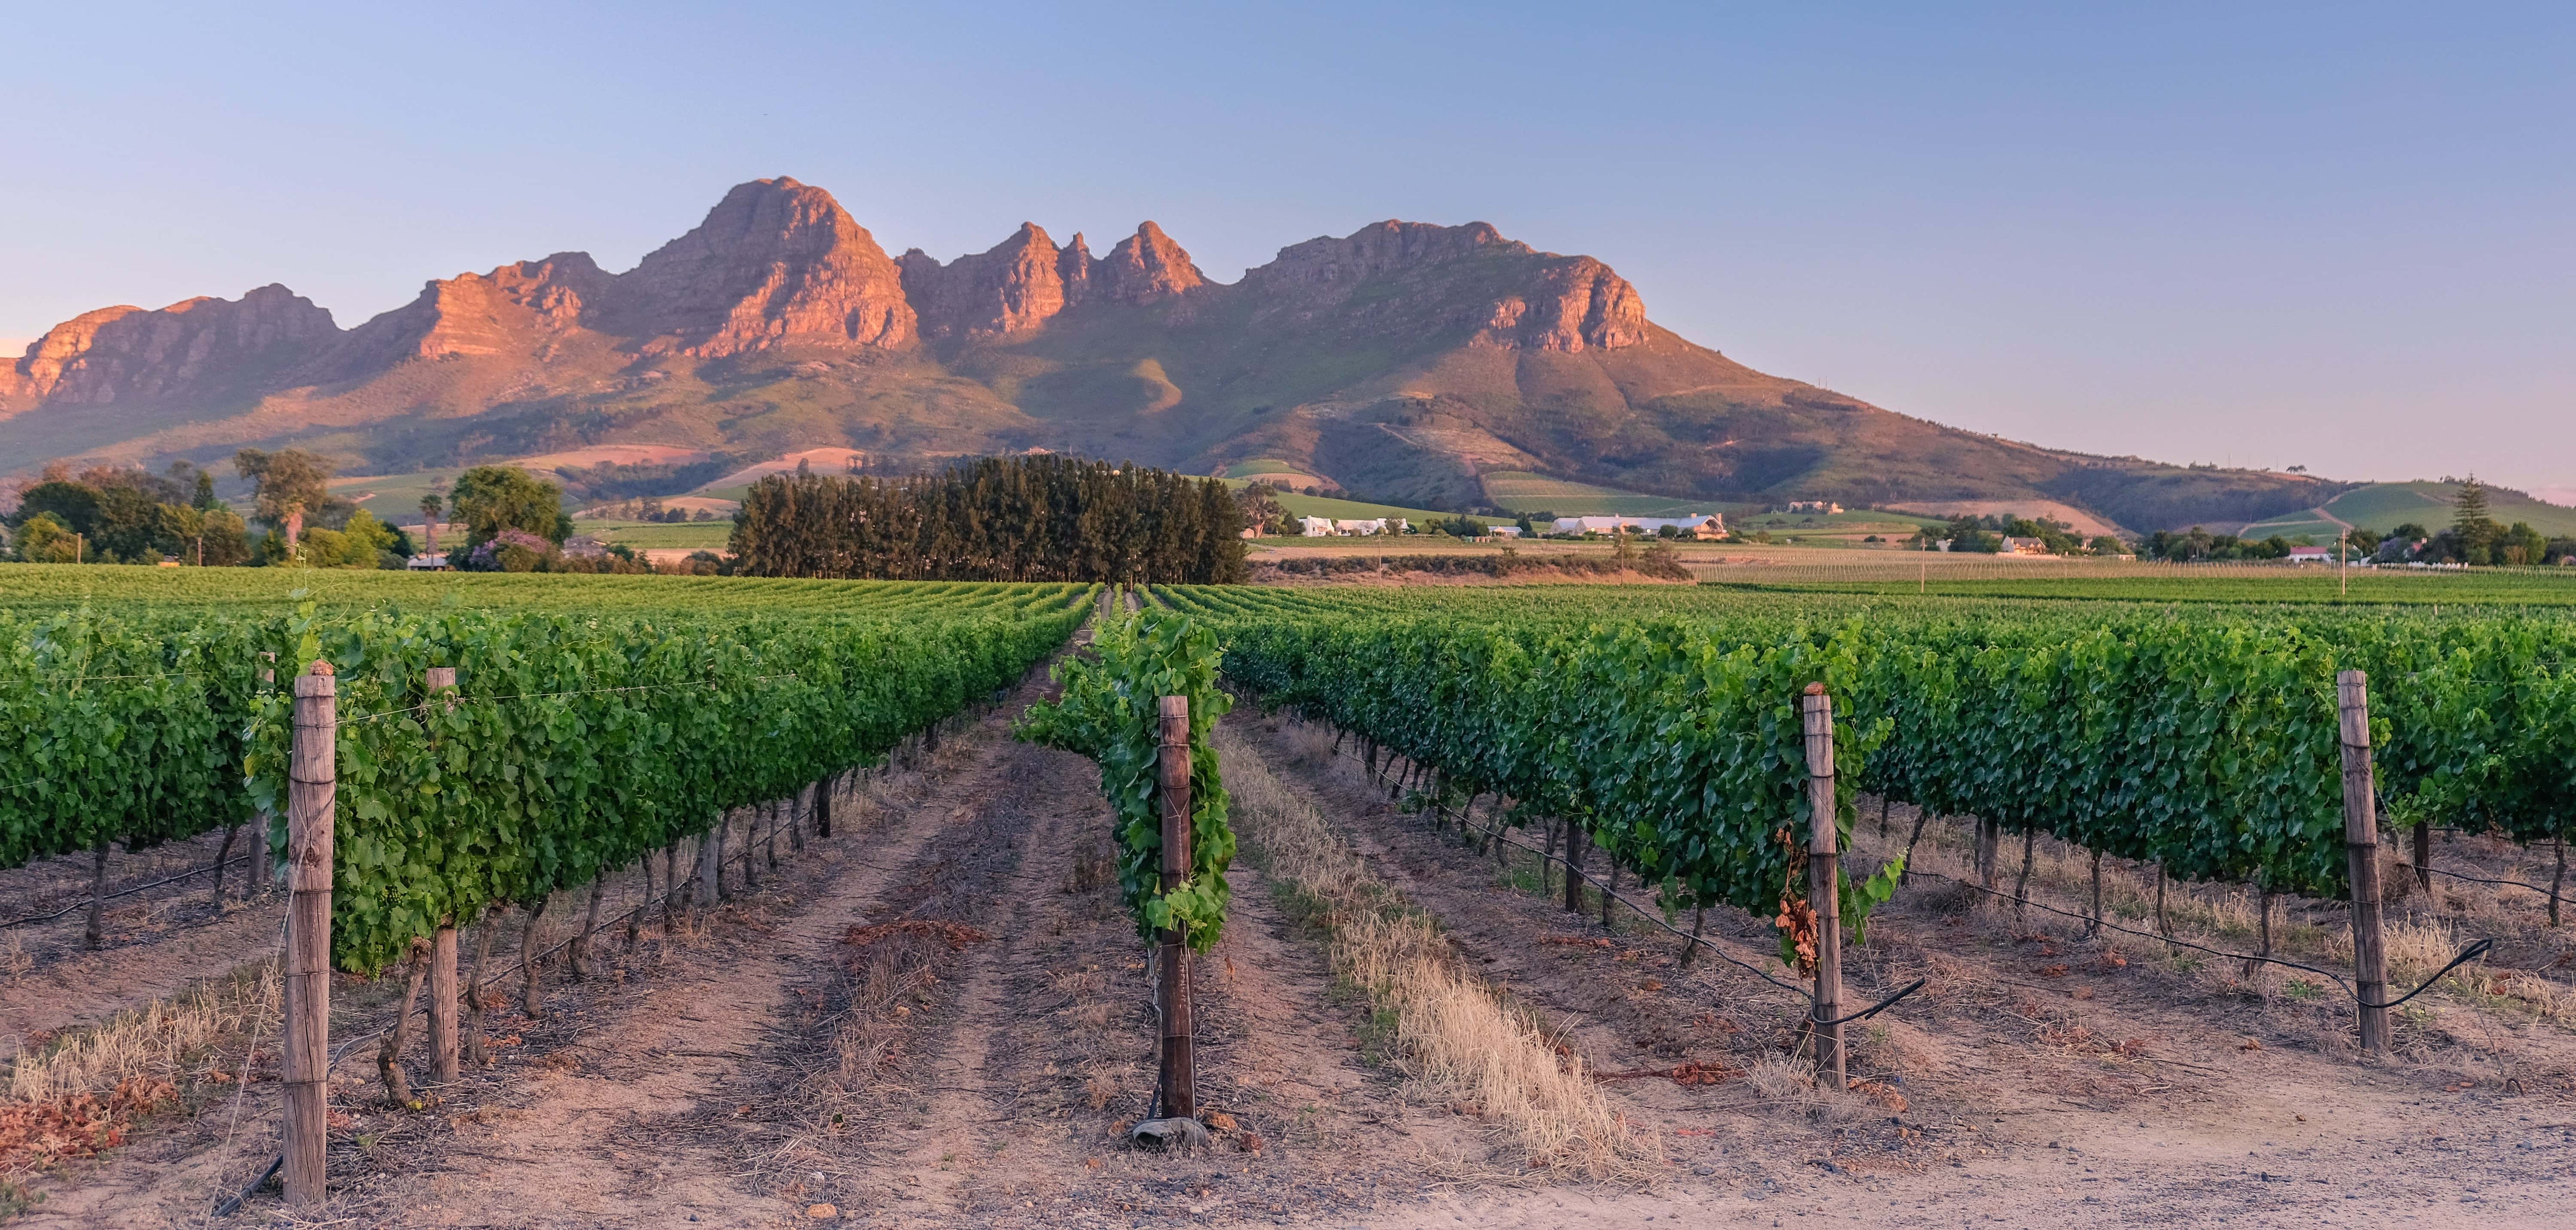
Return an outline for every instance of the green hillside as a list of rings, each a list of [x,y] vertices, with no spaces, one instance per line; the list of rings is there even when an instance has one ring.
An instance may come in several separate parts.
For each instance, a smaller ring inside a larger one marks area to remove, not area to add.
[[[1418,527],[1434,521],[1452,519],[1460,514],[1434,510],[1363,502],[1339,498],[1306,496],[1292,493],[1280,493],[1273,498],[1292,515],[1354,520],[1382,518],[1404,518]],[[1473,515],[1470,519],[1489,524],[1512,524],[1512,519]],[[1239,489],[1249,484],[1249,479],[1227,479],[1228,486]]]
[[[1718,510],[1718,502],[1710,500],[1685,500],[1554,478],[1523,471],[1498,471],[1482,475],[1486,495],[1496,507],[1518,512],[1552,511],[1561,516],[1596,515],[1647,516],[1674,516]]]
[[[2451,523],[2459,482],[2414,481],[2368,484],[2340,494],[2322,506],[2323,512],[2359,528],[2384,534],[2409,521],[2436,530]],[[2576,509],[2542,502],[2518,491],[2489,487],[2488,498],[2492,517],[2507,525],[2523,521],[2547,536],[2576,535]],[[2287,538],[2306,533],[2322,541],[2334,537],[2342,527],[2312,510],[2269,518],[2246,526],[2241,536],[2257,538],[2278,534]]]

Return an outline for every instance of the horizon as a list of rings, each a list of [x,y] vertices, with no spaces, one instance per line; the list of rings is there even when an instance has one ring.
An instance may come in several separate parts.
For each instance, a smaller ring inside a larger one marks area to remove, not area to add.
[[[831,191],[891,255],[917,245],[943,261],[996,244],[1022,219],[1105,243],[1151,217],[1221,282],[1299,241],[1380,221],[1485,222],[1537,250],[1595,255],[1636,285],[1656,323],[1760,370],[1833,389],[1906,415],[2059,449],[2390,482],[2458,473],[2576,505],[2576,363],[2563,346],[2575,274],[2576,140],[2554,122],[2576,98],[2562,64],[2576,21],[2535,5],[2425,29],[2417,9],[2165,10],[2137,16],[1987,9],[1962,16],[1524,12],[1501,21],[1440,7],[1369,18],[1358,41],[1343,10],[1224,14],[1153,10],[1102,22],[1027,7],[989,16],[768,9],[797,27],[674,10],[637,20],[495,10],[473,20],[272,6],[227,21],[180,9],[40,29],[0,100],[36,130],[103,134],[40,160],[0,193],[0,325],[13,360],[45,328],[112,303],[152,307],[279,282],[330,310],[343,329],[409,301],[424,281],[576,249],[619,271],[688,228],[735,182],[786,174]],[[416,77],[448,87],[430,95],[381,85]]]

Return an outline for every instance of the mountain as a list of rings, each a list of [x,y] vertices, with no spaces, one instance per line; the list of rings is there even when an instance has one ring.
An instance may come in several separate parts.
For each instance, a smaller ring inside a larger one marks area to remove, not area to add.
[[[912,467],[960,455],[1050,448],[1211,473],[1248,461],[1321,477],[1356,495],[1421,507],[1488,505],[1483,476],[1508,472],[1710,502],[1817,498],[1920,510],[2090,514],[2136,530],[2258,520],[2325,504],[2344,486],[2299,475],[2204,469],[2070,453],[1949,428],[1744,366],[1654,324],[1634,286],[1597,259],[1538,251],[1481,223],[1447,226],[1393,221],[1292,245],[1230,285],[1209,279],[1180,244],[1149,220],[1097,257],[1079,233],[1062,245],[1032,222],[990,250],[944,262],[915,249],[894,258],[824,190],[783,177],[733,187],[697,227],[616,274],[576,251],[429,282],[414,302],[344,331],[325,310],[279,286],[151,310],[109,307],[56,326],[0,372],[0,472],[26,472],[55,457],[154,463],[294,444],[333,454],[347,471],[384,474],[623,443],[754,459],[825,446],[864,449],[875,466]]]

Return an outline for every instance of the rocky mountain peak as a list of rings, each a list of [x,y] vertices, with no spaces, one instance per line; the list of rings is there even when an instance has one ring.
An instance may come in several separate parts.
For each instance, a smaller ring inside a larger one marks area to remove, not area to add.
[[[1388,220],[1361,229],[1346,237],[1321,237],[1283,248],[1274,261],[1253,272],[1252,279],[1271,285],[1345,286],[1396,271],[1481,255],[1529,255],[1528,245],[1505,239],[1490,225],[1480,222],[1452,227]]]
[[[945,266],[914,248],[899,260],[904,286],[918,316],[923,336],[987,339],[1029,332],[1062,311],[1068,302],[1064,281],[1065,255],[1036,223],[1026,223],[1010,238],[984,253],[961,257]]]
[[[1093,263],[1083,232],[1076,232],[1060,252],[1058,264],[1059,278],[1067,305],[1077,304],[1086,298],[1090,289],[1090,276]]]
[[[827,192],[786,177],[737,184],[697,227],[646,256],[616,287],[627,331],[662,339],[659,345],[713,358],[795,342],[901,348],[916,336],[916,315],[904,296],[901,272],[872,237]]]
[[[503,265],[486,274],[471,273],[428,282],[413,303],[374,318],[354,330],[326,374],[336,379],[362,376],[404,360],[504,354],[526,355],[541,349],[551,339],[582,325],[613,298],[616,281],[585,252],[562,252],[540,259]]]
[[[1099,293],[1122,303],[1143,304],[1185,294],[1208,283],[1186,252],[1153,222],[1148,220],[1097,262],[1092,274]]]
[[[1591,349],[1616,350],[1647,340],[1645,310],[1633,287],[1596,259],[1540,252],[1481,222],[1450,226],[1387,220],[1342,237],[1321,237],[1283,248],[1272,262],[1247,272],[1242,286],[1259,297],[1256,319],[1311,321],[1333,314],[1381,331],[1413,332],[1468,327],[1479,345],[1573,353]],[[1354,291],[1371,282],[1392,284],[1392,293],[1372,294],[1361,308],[1353,305]]]
[[[305,359],[341,336],[329,312],[281,285],[272,284],[249,291],[239,301],[197,296],[151,312],[127,305],[87,312],[48,331],[7,371],[14,389],[0,390],[60,403],[94,405],[175,395],[215,386],[228,386]]]
[[[1613,350],[1647,341],[1649,327],[1642,301],[1630,284],[1601,262],[1589,257],[1548,256],[1526,292],[1498,299],[1482,340],[1493,344],[1572,353],[1594,348]]]

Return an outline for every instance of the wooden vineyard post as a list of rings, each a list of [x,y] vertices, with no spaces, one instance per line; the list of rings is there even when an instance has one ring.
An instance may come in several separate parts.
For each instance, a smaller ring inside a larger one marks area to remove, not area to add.
[[[429,1039],[432,1053],[432,1082],[443,1086],[459,1078],[459,1037],[458,936],[453,917],[444,920],[434,933],[430,957]],[[425,673],[426,688],[433,696],[452,690],[456,684],[456,670],[452,667],[431,667]]]
[[[1190,877],[1192,832],[1190,723],[1187,696],[1162,696],[1159,701],[1159,776],[1162,826],[1161,889],[1167,892],[1179,887]],[[1161,1118],[1195,1119],[1194,1076],[1190,1013],[1187,938],[1182,926],[1166,927],[1160,934]]]
[[[292,753],[289,766],[288,931],[285,953],[284,1088],[285,1112],[284,1184],[287,1203],[300,1208],[319,1204],[324,1197],[329,1053],[329,995],[336,777],[336,681],[331,665],[319,659],[294,680]]]
[[[1840,1005],[1838,865],[1836,820],[1837,804],[1831,702],[1821,683],[1811,683],[1803,697],[1805,750],[1809,773],[1811,832],[1808,867],[1810,904],[1815,914],[1815,984],[1812,1026],[1816,1043],[1819,1078],[1831,1080],[1831,1089],[1842,1090],[1847,1084]]]
[[[2348,669],[2337,676],[2346,835],[2351,892],[2360,1042],[2364,1050],[2384,1058],[2388,1053],[2387,979],[2381,915],[2381,892],[2375,800],[2375,778],[2369,730],[2366,673]]]

